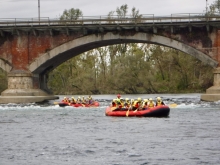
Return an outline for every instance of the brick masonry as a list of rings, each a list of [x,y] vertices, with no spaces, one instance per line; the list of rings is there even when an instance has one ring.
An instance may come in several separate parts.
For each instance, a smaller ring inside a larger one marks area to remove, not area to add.
[[[22,94],[25,90],[34,89],[40,89],[39,75],[34,75],[29,69],[30,65],[40,57],[46,53],[64,44],[77,39],[84,36],[83,33],[72,33],[68,35],[64,33],[57,33],[53,35],[46,31],[43,31],[36,34],[29,32],[20,32],[19,35],[12,35],[11,33],[7,33],[4,37],[0,37],[0,57],[1,65],[3,63],[11,68],[8,72],[8,89],[17,89],[18,93],[16,95],[20,92],[19,90],[23,89]],[[199,28],[201,29],[190,32],[186,30],[180,31],[176,33],[167,32],[167,31],[158,30],[157,34],[171,39],[170,42],[174,40],[194,48],[205,54],[212,59],[220,63],[220,30],[213,28],[211,32],[207,32],[207,29]],[[220,86],[220,73],[217,68],[214,73],[214,86]],[[138,32],[133,32],[129,31],[128,33],[123,33],[123,36],[126,37],[126,35],[130,37]],[[207,93],[212,93],[213,90],[207,90]],[[103,38],[106,34],[101,34]],[[5,91],[2,95],[7,95]],[[215,91],[220,94],[220,91]],[[11,95],[14,92],[9,92]],[[36,93],[40,94],[39,92]]]

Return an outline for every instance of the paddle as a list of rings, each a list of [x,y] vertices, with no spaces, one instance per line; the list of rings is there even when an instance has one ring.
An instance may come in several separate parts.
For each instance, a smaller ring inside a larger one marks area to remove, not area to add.
[[[177,107],[177,104],[173,103],[168,105],[170,108],[174,108]]]
[[[130,106],[127,111],[126,113],[126,117],[128,117],[129,113],[129,110],[132,109],[132,98],[130,101]]]
[[[119,108],[117,107],[111,107],[111,111],[113,111]]]
[[[67,104],[60,102],[54,102],[55,105],[66,106],[67,106]]]
[[[130,116],[129,115],[129,108],[126,113],[126,117]]]

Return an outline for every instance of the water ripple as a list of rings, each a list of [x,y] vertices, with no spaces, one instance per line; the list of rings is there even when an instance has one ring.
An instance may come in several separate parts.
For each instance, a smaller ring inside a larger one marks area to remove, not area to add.
[[[216,165],[220,164],[220,143],[219,139],[220,135],[220,102],[209,103],[200,101],[198,95],[169,97],[165,95],[163,98],[168,104],[175,102],[179,105],[175,108],[171,108],[170,118],[127,118],[107,117],[104,113],[106,107],[111,99],[105,98],[102,100],[100,97],[101,106],[97,108],[75,108],[71,107],[65,108],[50,104],[43,105],[37,104],[16,104],[0,105],[0,162],[4,165],[30,164],[35,165],[39,164],[44,165],[52,164],[57,165],[104,165],[132,165],[136,164],[141,165],[154,165],[158,164],[181,165],[197,165],[201,164]]]

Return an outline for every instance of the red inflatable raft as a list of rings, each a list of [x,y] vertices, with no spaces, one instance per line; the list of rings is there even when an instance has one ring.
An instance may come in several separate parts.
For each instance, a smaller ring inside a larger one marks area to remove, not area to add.
[[[170,108],[167,106],[161,105],[163,106],[158,106],[153,108],[149,108],[145,110],[133,111],[134,110],[122,109],[116,109],[113,107],[107,107],[105,112],[106,116],[114,116],[123,117],[127,116],[128,117],[132,117],[136,116],[137,117],[167,117],[169,116]],[[111,109],[115,109],[114,111]]]
[[[74,104],[70,104],[66,102],[62,102],[58,103],[60,107],[68,106],[79,107],[98,107],[99,106],[99,102],[95,101],[91,104],[80,104],[78,103]]]

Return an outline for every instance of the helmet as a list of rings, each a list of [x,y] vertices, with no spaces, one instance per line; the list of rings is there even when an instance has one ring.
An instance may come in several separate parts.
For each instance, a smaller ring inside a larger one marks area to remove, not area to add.
[[[74,97],[71,98],[74,99]]]
[[[130,99],[128,98],[124,99],[127,101]]]
[[[79,95],[78,98],[81,98]]]
[[[139,98],[136,100],[140,101],[143,99]]]
[[[66,97],[63,98],[66,99]]]
[[[120,100],[125,100],[122,98],[120,98]]]
[[[149,98],[149,101],[152,101],[152,98]]]
[[[157,97],[157,100],[161,100],[161,98],[159,97]]]
[[[148,100],[149,99],[144,99],[144,102],[147,102]]]

